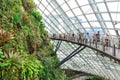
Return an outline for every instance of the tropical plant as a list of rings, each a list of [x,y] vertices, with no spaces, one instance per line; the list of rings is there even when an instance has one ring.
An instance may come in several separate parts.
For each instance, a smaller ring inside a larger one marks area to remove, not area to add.
[[[18,53],[9,52],[9,55],[8,53],[4,53],[4,58],[2,64],[2,65],[6,65],[4,66],[0,66],[1,68],[2,73],[1,74],[1,79],[4,80],[11,79],[9,80],[14,80],[18,79],[19,74],[18,76],[19,72],[19,70],[21,66],[22,63],[21,62],[22,58],[20,54]]]
[[[32,80],[34,80],[38,77],[39,73],[41,71],[42,71],[43,66],[42,66],[40,61],[38,60],[37,59],[35,56],[27,55],[24,57],[24,61],[22,61],[22,66],[20,72],[21,73],[20,76],[21,79]],[[39,71],[39,70],[40,70],[40,71]]]
[[[0,55],[2,62],[0,63],[1,75],[1,79],[4,80],[8,80],[6,79],[13,80],[19,80],[17,79],[21,80],[25,79],[26,80],[33,80],[40,74],[40,70],[41,72],[43,67],[40,61],[38,60],[37,59],[35,56],[25,54],[23,55],[19,53],[10,52],[6,54],[5,52],[4,55],[5,55],[4,57],[2,52],[0,53],[1,57]],[[4,59],[4,60],[2,59],[3,57]]]
[[[41,21],[42,19],[42,17],[38,11],[34,10],[32,10],[31,13],[38,21]]]
[[[44,67],[44,69],[43,67],[44,73],[39,75],[39,80],[66,80],[67,79],[63,73],[61,69],[57,68],[59,69],[56,69],[55,66],[58,62],[58,59],[55,57],[43,57],[41,60]]]
[[[53,57],[57,55],[55,53],[53,50],[53,45],[51,45],[50,40],[48,37],[47,31],[45,31],[45,25],[42,21],[42,17],[40,13],[36,10],[36,6],[33,0],[0,0],[0,80],[34,80],[39,77],[40,80],[64,80],[66,79],[63,73],[60,69],[56,69],[54,68],[55,64],[59,61]],[[2,31],[3,29],[3,33]]]

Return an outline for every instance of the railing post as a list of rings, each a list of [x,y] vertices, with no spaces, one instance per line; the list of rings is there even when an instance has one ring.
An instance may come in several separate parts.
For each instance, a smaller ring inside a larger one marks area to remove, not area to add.
[[[91,45],[91,38],[90,40],[90,47]]]
[[[115,43],[113,46],[113,56],[116,56],[116,52]]]
[[[103,43],[103,50],[105,53],[105,45]]]
[[[97,48],[97,40],[95,43],[95,47]]]

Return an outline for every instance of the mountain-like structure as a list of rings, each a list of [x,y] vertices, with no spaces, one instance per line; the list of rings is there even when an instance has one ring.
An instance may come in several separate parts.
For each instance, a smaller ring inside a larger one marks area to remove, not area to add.
[[[40,13],[36,10],[36,6],[33,1],[34,0],[0,0],[0,80],[65,80],[65,78],[62,73],[60,69],[54,69],[54,67],[57,63],[58,61],[54,52],[52,44],[50,44],[50,41],[48,37],[47,31],[44,30],[45,26],[43,22],[41,21],[42,19],[42,17]]]

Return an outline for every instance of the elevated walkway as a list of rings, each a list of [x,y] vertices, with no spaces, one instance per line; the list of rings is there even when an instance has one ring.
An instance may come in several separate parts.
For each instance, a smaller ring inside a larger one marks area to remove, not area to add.
[[[55,51],[56,51],[58,56],[60,59],[60,63],[57,65],[55,66],[57,67],[61,66],[64,69],[70,69],[78,71],[82,71],[87,73],[91,73],[91,74],[100,76],[105,78],[109,80],[120,80],[120,60],[119,58],[120,56],[118,56],[120,52],[119,53],[119,49],[117,49],[110,47],[104,47],[101,45],[100,45],[96,47],[96,45],[89,43],[88,44],[80,43],[73,41],[60,38],[51,38],[54,45],[56,46]],[[114,52],[112,50],[116,51],[116,54],[114,54]]]

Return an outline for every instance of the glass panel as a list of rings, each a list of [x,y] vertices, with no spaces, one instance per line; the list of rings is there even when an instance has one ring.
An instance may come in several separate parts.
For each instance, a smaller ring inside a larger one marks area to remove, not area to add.
[[[71,9],[78,7],[75,1],[76,0],[69,0],[71,1],[67,2],[69,5]]]
[[[89,28],[91,29],[86,29],[87,32],[91,34],[88,34],[91,36],[94,32],[93,33],[93,29]]]
[[[52,11],[52,15],[59,15],[54,11]]]
[[[50,14],[48,10],[46,10],[43,12],[47,15],[49,15]]]
[[[116,12],[116,17],[115,21],[117,22],[118,20],[120,23],[120,12],[119,14],[117,13]]]
[[[91,7],[89,6],[91,5],[89,5],[81,7],[82,9],[85,14],[88,13],[93,13],[93,11]]]
[[[111,13],[111,14],[113,21],[116,21],[117,19],[117,14],[115,13]]]
[[[109,30],[110,34],[112,35],[116,35],[115,31],[113,30]]]
[[[110,2],[112,3],[107,3],[109,10],[109,11],[113,11],[116,12],[118,8],[118,4],[119,6],[118,2]]]
[[[104,3],[99,3],[101,4],[97,4],[98,8],[100,12],[107,12],[107,11],[106,7]]]
[[[91,15],[86,15],[87,19],[90,21],[97,21],[97,19],[95,15],[96,14],[89,14]]]
[[[74,14],[77,16],[78,15],[82,15],[82,13],[79,8],[74,8],[76,9],[73,9]]]
[[[42,3],[45,7],[46,6],[49,4],[47,3],[51,1],[41,0],[42,1],[39,0],[41,4]]]
[[[87,23],[82,23],[83,27],[86,28],[90,28],[90,25],[86,22]]]
[[[76,15],[72,15],[74,14],[70,11],[69,11],[65,13],[69,16],[67,17],[72,17]]]
[[[46,7],[48,8],[47,9],[51,12],[53,12],[54,11],[52,7],[50,5]]]
[[[110,22],[110,18],[108,14],[109,13],[104,13],[103,12],[102,17],[104,20],[109,20]]]
[[[44,11],[45,7],[42,5],[40,5],[38,6],[41,11]]]
[[[83,28],[78,30],[81,31],[79,32],[85,33],[85,30]]]
[[[98,22],[90,22],[91,26],[92,24],[92,27],[96,28],[101,26],[100,25]]]
[[[118,3],[117,11],[120,12],[120,1],[116,2]]]
[[[66,12],[66,11],[70,10],[66,3],[62,5],[61,4],[62,9]]]
[[[120,23],[119,23],[115,25],[115,28],[119,28],[120,30]]]
[[[79,21],[82,22],[86,21],[85,17],[83,16],[78,16]]]
[[[118,31],[118,32],[120,36],[120,31]],[[119,56],[120,56],[120,55],[119,54]]]
[[[113,28],[113,26],[111,22],[105,22],[105,23],[108,29],[109,28]]]
[[[95,2],[103,2],[103,0],[95,0]]]
[[[62,4],[66,2],[63,0],[55,0],[60,4]]]
[[[89,4],[88,1],[89,0],[77,0],[77,1],[80,6],[83,5]]]
[[[77,29],[80,29],[81,27],[82,26],[78,23],[75,24],[75,25]]]
[[[59,31],[60,29],[62,33],[65,33],[65,30],[62,26],[58,25]]]

